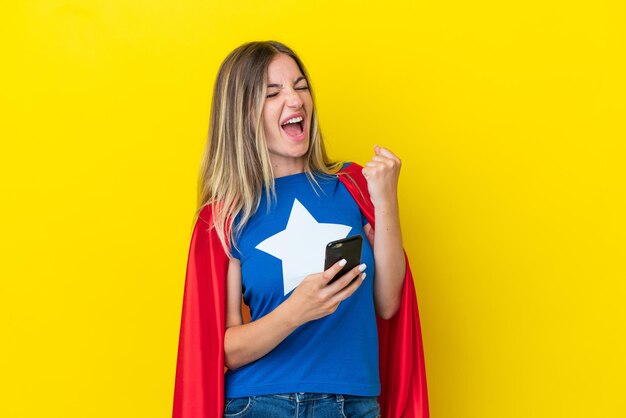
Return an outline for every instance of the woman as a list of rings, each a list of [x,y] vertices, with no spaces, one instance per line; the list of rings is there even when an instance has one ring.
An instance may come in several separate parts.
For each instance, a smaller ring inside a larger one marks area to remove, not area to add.
[[[401,396],[390,394],[397,404],[383,407],[385,415],[428,416],[417,310],[409,306],[415,294],[402,246],[396,191],[401,161],[389,150],[376,146],[373,158],[363,167],[328,160],[319,128],[309,76],[297,55],[283,44],[271,41],[247,43],[232,51],[221,66],[215,85],[208,142],[201,171],[199,213],[191,244],[185,290],[174,409],[174,416],[215,416],[218,409],[226,416],[268,417],[309,416],[332,417],[380,417],[380,391],[400,381]],[[329,285],[342,266],[341,261],[321,272],[326,242],[358,234],[364,236],[361,264]],[[417,371],[414,375],[386,364],[392,349],[378,347],[381,323],[390,322],[401,307],[408,317],[400,320],[398,330],[383,328],[384,336],[395,342],[401,334],[415,336],[400,348],[400,356],[418,361],[407,366]],[[207,360],[227,367],[222,387],[216,375],[217,366],[205,367]],[[242,317],[242,292],[252,320],[245,324]],[[213,312],[201,306],[208,297],[222,312]],[[218,391],[218,397],[205,398],[209,386]],[[374,241],[373,219],[379,227]],[[379,353],[385,358],[379,366]]]

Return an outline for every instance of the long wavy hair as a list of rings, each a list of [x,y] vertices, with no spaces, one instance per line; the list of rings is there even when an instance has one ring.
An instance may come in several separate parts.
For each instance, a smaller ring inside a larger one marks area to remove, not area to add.
[[[267,198],[267,211],[276,199],[274,177],[263,126],[263,108],[266,96],[266,79],[269,64],[277,54],[286,54],[293,59],[306,79],[313,102],[309,147],[305,156],[304,170],[311,184],[319,186],[314,174],[323,176],[337,174],[341,167],[341,162],[330,160],[326,153],[319,124],[311,80],[301,60],[292,49],[277,41],[259,41],[246,43],[238,47],[229,54],[220,66],[214,87],[207,142],[202,159],[198,185],[198,206],[195,219],[206,205],[213,205],[213,222],[208,228],[215,228],[226,254],[231,258],[230,243],[237,247],[234,237],[239,234],[249,219],[258,209],[264,188]]]

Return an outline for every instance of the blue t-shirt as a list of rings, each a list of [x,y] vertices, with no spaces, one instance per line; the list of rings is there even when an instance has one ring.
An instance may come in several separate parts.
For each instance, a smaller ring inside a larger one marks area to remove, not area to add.
[[[225,396],[229,398],[269,394],[300,392],[335,393],[377,397],[380,393],[378,358],[378,335],[374,305],[374,261],[372,248],[363,230],[367,221],[349,192],[335,175],[329,179],[316,175],[322,190],[311,185],[304,172],[275,179],[277,201],[267,213],[265,192],[259,207],[236,238],[239,251],[233,250],[233,255],[241,261],[242,287],[245,303],[250,307],[251,322],[265,316],[286,300],[306,275],[324,271],[325,246],[330,241],[359,234],[363,236],[361,261],[367,264],[365,280],[353,294],[342,302],[334,313],[301,325],[270,352],[255,361],[225,373]]]

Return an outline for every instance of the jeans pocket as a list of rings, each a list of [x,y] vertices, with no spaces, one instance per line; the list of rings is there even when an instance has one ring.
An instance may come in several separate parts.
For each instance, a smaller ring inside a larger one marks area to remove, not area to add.
[[[252,397],[248,396],[249,397],[229,398],[225,398],[224,417],[243,417],[250,409],[252,405]]]
[[[355,417],[364,418],[379,418],[381,414],[380,411],[380,406],[378,401],[378,397],[374,396],[343,395],[344,399],[341,406],[341,413],[344,418],[351,418]]]

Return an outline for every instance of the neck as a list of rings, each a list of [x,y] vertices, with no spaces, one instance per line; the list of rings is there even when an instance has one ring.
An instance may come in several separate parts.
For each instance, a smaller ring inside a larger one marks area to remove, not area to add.
[[[272,160],[272,167],[275,179],[276,178],[287,176],[304,172],[304,160],[301,158],[285,160],[276,161],[278,160]]]

